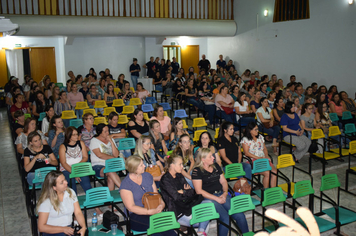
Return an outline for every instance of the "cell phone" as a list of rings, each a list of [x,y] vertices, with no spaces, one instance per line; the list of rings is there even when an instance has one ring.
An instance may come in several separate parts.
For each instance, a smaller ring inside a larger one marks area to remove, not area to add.
[[[107,233],[111,231],[110,229],[100,228],[102,229],[97,230],[101,232]]]

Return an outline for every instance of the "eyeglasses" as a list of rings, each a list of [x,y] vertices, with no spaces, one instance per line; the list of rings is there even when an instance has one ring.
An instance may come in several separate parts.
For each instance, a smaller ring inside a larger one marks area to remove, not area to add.
[[[142,143],[148,145],[149,145],[153,144],[150,142],[148,143]]]

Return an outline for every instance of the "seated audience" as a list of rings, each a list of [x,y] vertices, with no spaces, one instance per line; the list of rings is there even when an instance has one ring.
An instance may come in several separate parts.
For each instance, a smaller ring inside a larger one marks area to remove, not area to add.
[[[91,113],[87,113],[82,116],[83,125],[79,126],[77,130],[79,135],[79,140],[83,141],[87,149],[88,151],[89,149],[90,143],[92,138],[96,135],[96,127],[94,124],[94,117]]]
[[[151,120],[158,120],[161,126],[161,132],[164,136],[164,140],[169,140],[169,134],[170,136],[172,126],[171,125],[171,121],[170,117],[166,116],[164,116],[164,111],[162,106],[160,105],[158,105],[154,108],[153,115],[151,118]]]
[[[271,109],[273,109],[274,104],[276,97],[276,93],[275,91],[271,91],[268,93],[267,100],[268,104]]]
[[[246,94],[240,91],[236,101],[234,104],[235,111],[236,115],[236,121],[239,122],[241,123],[239,124],[246,124],[254,121],[255,119],[255,115],[251,109],[250,109],[247,101],[246,100]]]
[[[207,82],[201,82],[200,85],[198,95],[199,96],[201,101],[205,103],[204,104],[202,107],[204,111],[206,111],[209,118],[209,122],[211,126],[212,125],[218,123],[218,119],[214,121],[214,116],[216,108],[214,101],[215,101],[215,94],[211,93],[209,89],[208,91],[207,84],[208,86]]]
[[[330,98],[330,102],[329,104],[330,108],[330,112],[332,113],[336,113],[338,116],[340,121],[342,118],[342,114],[345,110],[346,112],[346,106],[344,102],[340,97],[338,93],[333,93],[332,97]]]
[[[50,105],[45,108],[46,115],[47,116],[43,118],[41,126],[41,130],[43,134],[47,137],[48,137],[49,125],[50,121],[55,114],[54,113],[54,109],[52,105]]]
[[[189,135],[188,131],[187,130],[183,128],[183,121],[181,118],[177,117],[173,119],[173,124],[170,135],[170,139],[169,148],[170,150],[174,150],[177,147],[178,141],[181,135],[185,134]]]
[[[49,105],[51,105],[51,104],[50,100],[46,99],[42,91],[37,91],[35,95],[35,99],[33,103],[32,104],[32,113],[37,120],[38,120],[39,116],[40,113],[45,112],[45,108]]]
[[[10,109],[10,112],[13,119],[15,119],[14,114],[16,111],[20,110],[24,113],[32,114],[31,113],[28,103],[25,101],[24,100],[24,96],[20,93],[18,94],[16,94],[13,98],[13,104]]]
[[[311,138],[312,130],[315,129],[316,125],[316,122],[314,113],[312,112],[315,106],[310,103],[305,103],[302,108],[302,115],[300,116],[301,124],[301,128],[307,132],[307,136],[310,140]]]
[[[204,148],[209,148],[214,158],[214,162],[215,162],[220,166],[222,166],[222,164],[220,156],[217,149],[215,148],[213,140],[209,132],[205,131],[200,135],[199,140],[197,144],[198,149],[197,149],[194,154],[194,158],[195,160],[197,156],[200,151]]]
[[[107,107],[111,107],[113,103],[114,98],[115,99],[118,99],[118,97],[116,93],[114,91],[114,86],[112,84],[108,84],[107,86],[107,90],[104,95],[104,99],[106,103],[109,106]]]
[[[150,130],[149,131],[150,134],[149,135],[151,139],[152,143],[151,148],[155,151],[156,155],[161,162],[164,163],[165,163],[164,158],[166,155],[166,154],[168,151],[166,144],[165,140],[164,142],[164,137],[161,131],[160,123],[156,120],[151,120],[149,123]]]
[[[72,107],[68,98],[66,92],[62,91],[61,93],[60,91],[60,95],[59,99],[55,102],[54,106],[54,110],[56,115],[61,116],[63,111],[72,110]],[[70,119],[64,119],[63,121],[65,125],[66,126],[67,126],[68,128]]]
[[[235,85],[231,87],[230,90],[230,96],[234,99],[235,103],[238,96],[239,92],[239,88],[238,85]]]
[[[144,101],[146,98],[147,97],[151,97],[151,96],[148,90],[147,90],[143,88],[143,84],[140,82],[138,82],[136,88],[137,86],[135,93],[136,93],[136,97],[141,99],[141,103],[144,103]]]
[[[194,86],[194,81],[193,79],[189,79],[187,82],[187,86],[185,88],[185,92],[186,102],[193,105],[198,108],[201,109],[203,109],[203,105],[202,101],[198,99],[197,90]]]
[[[256,113],[257,109],[260,107],[260,103],[261,95],[260,91],[256,90],[255,89],[254,100],[251,100],[250,103],[251,111],[252,109],[253,113]]]
[[[148,135],[149,133],[149,125],[148,121],[145,120],[143,116],[143,112],[141,109],[137,108],[131,116],[131,119],[128,124],[128,136],[135,139],[136,140],[142,136],[140,135]]]
[[[283,100],[283,98],[279,98],[278,100],[277,98],[274,104],[273,114],[274,120],[278,122],[279,123],[281,118],[284,113],[284,108],[285,104]]]
[[[215,104],[217,109],[216,112],[217,116],[221,117],[224,120],[228,121],[232,123],[236,123],[236,116],[234,112],[233,111],[235,101],[234,100],[228,93],[228,89],[227,86],[222,86],[220,89],[220,91],[218,95],[217,93],[215,100]]]
[[[84,98],[82,93],[78,91],[78,86],[77,84],[73,84],[71,88],[71,92],[69,93],[68,93],[67,97],[70,103],[72,109],[74,109],[76,107],[76,103],[79,102],[84,102]],[[78,118],[80,119],[82,117],[83,111],[82,109],[78,109],[80,110],[76,110],[77,115],[78,113]]]
[[[341,91],[339,95],[344,103],[345,104],[345,108],[346,110],[351,112],[351,113],[354,117],[356,114],[356,105],[355,101],[348,97],[348,95],[345,91]]]
[[[130,101],[130,99],[135,97],[135,92],[134,94],[132,90],[131,92],[130,85],[130,83],[128,81],[124,81],[124,85],[121,90],[118,94],[118,99],[122,99],[124,101],[125,105],[129,105]]]
[[[19,110],[15,112],[14,115],[15,122],[13,124],[13,130],[16,134],[17,136],[21,134],[23,132],[25,121],[25,117],[23,111]]]
[[[59,116],[56,115],[52,117],[50,121],[48,135],[48,142],[54,153],[55,157],[58,157],[59,153],[59,148],[61,144],[63,144],[65,136],[65,127],[63,121],[60,116]]]
[[[191,187],[193,187],[191,179],[191,172],[193,169],[195,161],[194,160],[193,153],[191,147],[191,142],[190,137],[188,134],[184,134],[180,136],[177,147],[174,149],[173,154],[181,156],[183,159],[183,166],[184,168],[182,172],[183,175]]]
[[[88,105],[90,108],[94,108],[95,102],[96,101],[101,100],[103,99],[101,95],[97,92],[97,88],[94,83],[90,86],[90,90],[87,94],[87,97],[86,97],[88,104]],[[96,112],[98,112],[102,113],[104,109],[102,108],[95,108]]]
[[[118,114],[115,112],[111,112],[108,117],[108,122],[109,134],[112,139],[114,139],[115,142],[117,147],[119,147],[119,141],[124,138],[126,137],[126,135],[125,126],[121,124],[118,124]],[[129,158],[127,157],[131,156],[131,150],[120,150],[120,157]]]

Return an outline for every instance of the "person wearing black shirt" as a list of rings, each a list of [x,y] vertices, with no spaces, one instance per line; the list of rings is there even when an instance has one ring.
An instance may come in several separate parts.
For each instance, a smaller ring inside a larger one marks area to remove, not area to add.
[[[143,66],[146,70],[147,68],[147,75],[149,78],[153,78],[155,74],[156,65],[154,61],[154,57],[151,56],[150,59],[151,60],[144,65]]]
[[[225,178],[222,170],[220,166],[216,163],[214,165],[214,158],[210,149],[211,148],[202,148],[198,155],[197,155],[195,167],[192,174],[192,179],[195,190],[197,194],[201,194],[206,200],[210,200],[214,205],[217,212],[219,213],[221,221],[228,225],[229,223],[229,216],[228,212],[230,209],[231,198],[228,194],[228,184]],[[242,232],[245,233],[249,231],[246,219],[244,213],[238,213],[231,216],[236,222]],[[228,232],[228,228],[227,228],[221,224],[219,225],[218,234],[220,236],[226,236]]]
[[[218,140],[217,139],[218,148],[222,161],[224,167],[229,164],[236,163],[242,163],[247,178],[251,180],[252,176],[251,169],[251,165],[248,163],[244,163],[242,162],[242,158],[241,149],[239,145],[239,141],[237,139],[234,135],[234,127],[232,123],[228,122],[224,121],[226,122],[223,122],[220,128]]]
[[[83,98],[86,98],[89,91],[88,86],[88,84],[84,81],[82,81],[81,84],[82,88],[79,89],[79,92],[81,92],[83,96]]]
[[[217,69],[221,67],[225,69],[226,65],[226,61],[224,60],[223,59],[223,55],[219,55],[219,59],[216,63]]]
[[[202,59],[199,61],[198,66],[200,70],[204,69],[206,73],[207,71],[207,74],[210,69],[211,67],[210,61],[207,59],[206,58],[206,57],[204,53],[202,56]]]
[[[158,64],[156,67],[156,71],[159,71],[162,78],[165,78],[166,77],[166,73],[168,68],[167,64],[165,64],[165,59],[161,59],[161,64]]]
[[[173,56],[171,65],[172,69],[172,76],[174,77],[178,74],[179,68],[180,66],[178,62],[177,63],[175,56],[174,58]]]
[[[139,73],[141,70],[140,66],[141,65],[137,64],[137,58],[133,58],[133,64],[130,65],[131,80],[134,88],[136,89],[137,84],[137,80],[139,77]]]
[[[162,92],[162,82],[163,80],[161,76],[159,71],[156,71],[154,78],[153,76],[154,81],[153,79],[153,85],[155,85],[155,90],[157,90],[161,92]]]
[[[122,139],[126,137],[125,125],[118,124],[118,114],[115,112],[111,112],[108,117],[108,121],[109,135],[115,142],[117,147],[119,147],[119,143],[120,139]],[[127,157],[131,156],[131,150],[127,149],[129,150],[120,150],[120,157],[122,154],[125,158],[129,158]]]

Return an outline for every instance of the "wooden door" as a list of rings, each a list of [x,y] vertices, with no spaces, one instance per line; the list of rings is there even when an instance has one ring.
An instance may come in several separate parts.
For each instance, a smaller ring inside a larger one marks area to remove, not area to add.
[[[8,73],[6,61],[6,56],[5,49],[1,49],[0,52],[0,87],[4,87],[5,85],[8,81]]]
[[[38,48],[31,48],[29,49],[30,59],[31,77],[37,82],[41,81],[41,80],[45,75],[49,75],[51,79],[51,82],[57,83],[56,72],[55,50],[55,48],[53,47],[40,47]]]
[[[187,74],[190,67],[194,67],[194,72],[197,74],[199,74],[199,70],[198,66],[199,60],[199,45],[187,45],[189,46],[181,47],[181,61],[182,59],[181,67],[184,68],[184,69]]]

